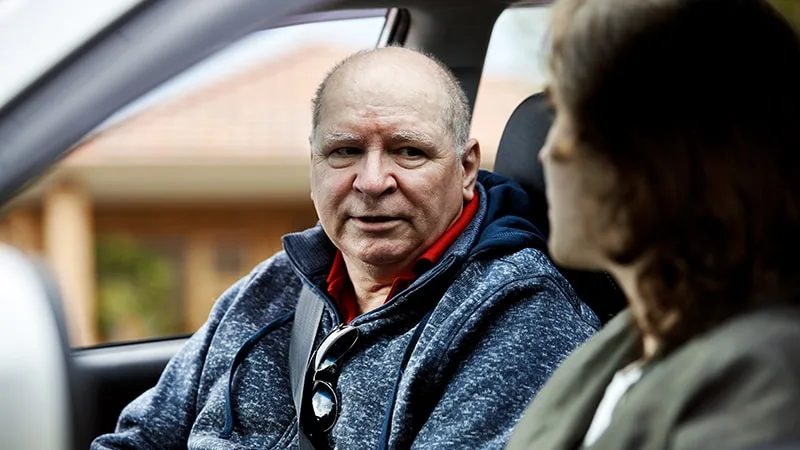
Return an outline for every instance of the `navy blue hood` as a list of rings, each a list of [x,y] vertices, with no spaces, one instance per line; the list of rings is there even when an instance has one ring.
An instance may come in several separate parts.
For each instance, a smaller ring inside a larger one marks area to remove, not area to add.
[[[478,175],[478,180],[485,189],[487,209],[486,213],[477,242],[470,253],[474,255],[486,252],[493,254],[501,253],[505,254],[532,247],[546,252],[547,242],[545,236],[531,221],[531,201],[524,189],[515,181],[487,171],[481,170]]]

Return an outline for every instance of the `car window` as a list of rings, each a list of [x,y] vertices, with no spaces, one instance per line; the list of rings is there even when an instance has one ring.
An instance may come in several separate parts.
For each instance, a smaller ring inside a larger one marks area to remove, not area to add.
[[[490,41],[474,108],[472,124],[472,134],[481,143],[483,167],[492,168],[498,144],[508,118],[519,103],[528,96],[543,89],[545,72],[543,58],[541,52],[546,30],[549,7],[545,6],[511,8],[504,11],[495,23]]]
[[[21,0],[0,0],[0,68],[0,104],[4,104],[12,98],[34,78],[39,76],[51,66],[81,45],[98,32],[111,21],[115,20],[141,2],[143,0],[71,0],[67,2],[56,2]]]
[[[494,25],[473,113],[472,135],[480,141],[482,150],[482,167],[492,169],[497,148],[505,125],[513,110],[527,97],[542,90],[545,82],[546,68],[543,52],[544,40],[546,36],[549,6],[533,6],[509,8],[502,13]],[[800,32],[800,0],[770,0],[770,2],[794,24]]]
[[[250,272],[254,266],[281,248],[281,235],[312,226],[316,221],[308,190],[308,135],[310,124],[310,99],[317,85],[336,61],[355,51],[376,46],[385,21],[384,11],[370,10],[375,14],[354,11],[351,19],[308,23],[259,32],[230,46],[123,109],[83,140],[68,157],[11,203],[0,221],[0,239],[41,258],[49,265],[61,287],[74,347],[192,333],[205,321],[216,298],[235,281]]]

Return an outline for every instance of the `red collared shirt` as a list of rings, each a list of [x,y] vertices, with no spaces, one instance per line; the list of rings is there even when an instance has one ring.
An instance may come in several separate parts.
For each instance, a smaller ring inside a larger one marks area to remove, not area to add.
[[[419,275],[437,263],[440,258],[468,226],[477,211],[478,206],[477,193],[465,206],[459,218],[444,234],[419,257],[409,272],[400,275],[394,279],[389,293],[384,303],[413,283]],[[327,291],[338,307],[340,315],[344,323],[348,323],[360,314],[360,309],[351,283],[347,272],[345,263],[341,252],[337,251],[331,269],[327,278]]]

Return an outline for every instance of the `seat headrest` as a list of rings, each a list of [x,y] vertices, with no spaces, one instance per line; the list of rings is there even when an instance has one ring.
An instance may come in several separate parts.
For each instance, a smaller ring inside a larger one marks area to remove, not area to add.
[[[515,180],[519,183],[530,193],[544,195],[545,189],[543,169],[538,159],[538,155],[546,140],[550,128],[554,120],[553,114],[547,103],[545,93],[537,93],[526,98],[514,111],[508,121],[501,138],[495,162],[494,172]]]
[[[546,236],[549,231],[543,169],[537,155],[545,142],[554,117],[549,107],[544,93],[537,93],[525,99],[513,112],[506,125],[499,144],[494,167],[494,172],[516,181],[525,189],[531,198],[531,203],[535,209],[530,213],[536,225]]]
[[[529,217],[545,236],[549,234],[549,228],[543,168],[538,158],[539,152],[544,145],[550,128],[554,120],[554,116],[548,104],[544,93],[537,93],[525,99],[514,111],[510,117],[502,135],[495,161],[494,172],[514,180],[521,184],[531,198],[532,210]],[[604,323],[625,307],[627,302],[621,291],[607,273],[570,270],[558,267],[578,295],[588,306],[592,308],[600,319]]]

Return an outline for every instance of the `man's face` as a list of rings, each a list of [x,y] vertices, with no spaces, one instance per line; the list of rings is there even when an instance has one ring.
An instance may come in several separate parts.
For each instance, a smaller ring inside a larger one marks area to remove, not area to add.
[[[345,256],[375,267],[400,269],[407,267],[441,236],[459,216],[464,202],[473,196],[474,178],[477,166],[466,169],[456,154],[450,134],[442,115],[446,94],[434,83],[424,84],[397,77],[383,71],[381,76],[358,75],[357,79],[328,86],[321,119],[312,141],[311,176],[312,199],[325,232]],[[469,153],[477,157],[477,144]]]

